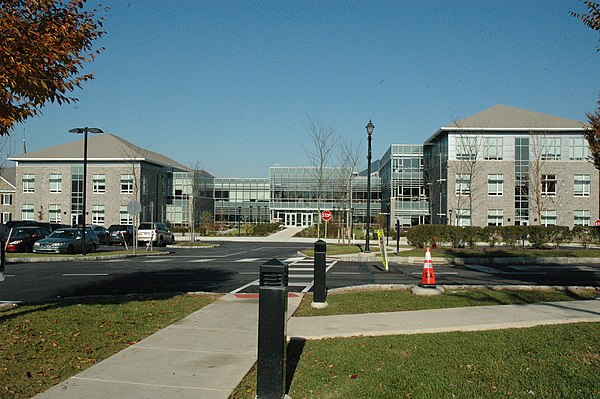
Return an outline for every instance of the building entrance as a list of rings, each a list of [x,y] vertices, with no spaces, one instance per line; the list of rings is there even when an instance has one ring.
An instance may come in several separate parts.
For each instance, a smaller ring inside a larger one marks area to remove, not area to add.
[[[313,213],[291,213],[285,212],[285,226],[292,227],[307,227],[313,224]]]

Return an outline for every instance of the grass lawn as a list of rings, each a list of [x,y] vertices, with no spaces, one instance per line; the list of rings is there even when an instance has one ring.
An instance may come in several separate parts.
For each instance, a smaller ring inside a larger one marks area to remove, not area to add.
[[[328,307],[316,310],[311,307],[312,293],[306,294],[294,316],[314,316],[402,311],[448,308],[455,307],[481,306],[515,304],[592,299],[600,295],[600,290],[572,290],[568,291],[552,290],[508,290],[474,289],[452,291],[448,290],[443,295],[433,296],[420,296],[414,295],[407,289],[354,291],[347,292],[331,293],[327,296]]]
[[[0,398],[28,399],[75,374],[112,355],[214,301],[217,296],[201,295],[179,295],[160,299],[145,299],[125,298],[98,300],[88,303],[58,303],[35,306],[0,307]]]
[[[288,346],[287,378],[290,397],[295,398],[412,398],[593,398],[600,397],[598,374],[600,370],[600,323],[580,323],[519,329],[375,337],[364,337],[308,341],[292,340]],[[329,306],[323,310],[310,308],[311,295],[306,295],[295,316],[304,316],[409,310],[467,306],[476,306],[584,299],[594,298],[599,294],[598,290],[565,291],[549,290],[537,291],[476,289],[451,292],[435,297],[414,296],[407,290],[354,291],[330,294],[327,299]],[[256,394],[256,368],[253,368],[232,395],[230,399],[254,399]]]

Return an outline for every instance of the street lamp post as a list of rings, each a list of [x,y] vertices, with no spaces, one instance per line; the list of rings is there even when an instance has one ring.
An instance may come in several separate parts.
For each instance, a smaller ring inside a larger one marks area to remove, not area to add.
[[[371,150],[371,146],[372,136],[375,126],[370,119],[370,121],[366,126],[368,137],[368,151],[367,158],[368,162],[367,171],[367,204],[366,235],[365,252],[370,252],[370,213],[371,191],[371,156],[372,158]]]
[[[241,236],[241,206],[238,206],[238,236]]]
[[[86,202],[87,192],[86,188],[87,184],[87,141],[88,133],[103,133],[102,129],[96,128],[82,127],[84,128],[74,128],[68,131],[69,133],[78,134],[84,134],[83,161],[83,183],[82,192],[83,190],[82,208],[83,216],[82,214],[83,223],[82,234],[83,244],[82,251],[82,255],[85,256],[86,230],[85,231],[86,223]]]

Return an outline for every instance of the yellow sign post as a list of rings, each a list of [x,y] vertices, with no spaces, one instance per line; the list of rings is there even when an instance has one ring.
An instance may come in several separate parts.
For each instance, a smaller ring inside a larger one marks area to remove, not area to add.
[[[380,230],[377,230],[379,245],[381,254],[382,262],[384,266],[386,271],[389,271],[388,267],[387,252],[385,244],[385,238],[384,233],[382,229],[378,229]]]

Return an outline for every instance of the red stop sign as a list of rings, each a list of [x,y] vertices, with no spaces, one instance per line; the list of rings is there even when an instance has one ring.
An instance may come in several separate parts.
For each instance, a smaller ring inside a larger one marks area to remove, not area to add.
[[[594,226],[599,226],[600,228],[600,219],[597,219],[595,222]]]
[[[332,215],[331,211],[327,210],[323,210],[321,214],[322,218],[324,221],[328,221],[332,219]]]

